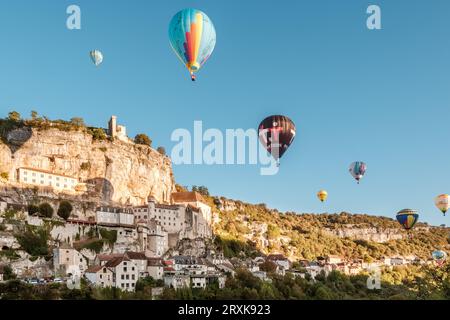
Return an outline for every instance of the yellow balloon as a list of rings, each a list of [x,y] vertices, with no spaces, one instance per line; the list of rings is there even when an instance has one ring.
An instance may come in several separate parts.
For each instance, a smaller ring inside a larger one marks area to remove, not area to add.
[[[328,195],[327,191],[323,190],[322,190],[318,192],[317,195],[317,196],[321,202],[323,202],[327,199]]]
[[[435,198],[435,204],[438,209],[441,210],[444,215],[448,210],[450,206],[449,202],[450,196],[447,194],[441,194]]]

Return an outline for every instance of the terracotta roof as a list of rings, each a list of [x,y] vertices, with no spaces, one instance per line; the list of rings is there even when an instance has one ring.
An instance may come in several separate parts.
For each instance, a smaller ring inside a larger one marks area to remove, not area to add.
[[[123,257],[123,254],[101,254],[97,255],[97,258],[101,261],[108,261],[119,257]]]
[[[148,258],[147,261],[148,261],[148,265],[151,266],[160,266],[160,267],[164,266],[161,259],[159,258]]]
[[[287,259],[284,255],[280,254],[271,254],[267,256],[267,259],[270,260],[287,260]]]
[[[118,257],[108,261],[105,265],[106,267],[113,268],[117,266],[124,261],[130,261],[130,259],[124,256],[120,257]]]
[[[178,210],[180,207],[180,205],[173,205],[159,204],[155,204],[155,208],[161,209],[174,210]]]
[[[178,203],[195,202],[199,201],[200,202],[206,203],[206,202],[202,195],[197,192],[174,192],[176,193],[172,193],[172,198],[173,202]]]
[[[67,178],[69,178],[77,180],[79,180],[75,177],[63,174],[56,173],[51,171],[37,168],[25,167],[21,167],[17,169],[20,169],[27,170],[44,173],[49,174],[50,174]]]
[[[140,252],[133,252],[129,251],[131,252],[126,252],[125,254],[129,259],[134,260],[147,260],[147,258],[144,253]]]
[[[85,272],[86,273],[96,273],[104,268],[104,266],[92,266],[88,268]]]

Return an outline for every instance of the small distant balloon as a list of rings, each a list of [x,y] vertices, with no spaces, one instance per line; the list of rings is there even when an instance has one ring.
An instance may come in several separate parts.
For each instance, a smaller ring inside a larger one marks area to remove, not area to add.
[[[101,51],[97,50],[94,50],[90,52],[90,55],[91,59],[95,65],[96,66],[98,67],[103,61],[103,55]]]
[[[350,165],[349,170],[350,174],[355,178],[359,185],[361,179],[363,178],[366,172],[367,166],[364,162],[359,161],[355,161],[357,162],[354,162]]]
[[[438,209],[445,215],[449,208],[450,207],[449,202],[450,202],[449,200],[450,196],[447,194],[441,194],[435,198],[435,204]]]
[[[326,200],[328,196],[328,195],[327,191],[323,190],[320,190],[317,194],[317,196],[321,202],[327,201]]]
[[[404,229],[408,231],[412,229],[417,222],[419,218],[419,215],[417,211],[412,209],[403,209],[397,213],[396,218],[397,220]]]
[[[436,264],[440,266],[440,265],[444,264],[447,258],[447,254],[445,251],[439,250],[437,250],[432,252],[432,258]]]

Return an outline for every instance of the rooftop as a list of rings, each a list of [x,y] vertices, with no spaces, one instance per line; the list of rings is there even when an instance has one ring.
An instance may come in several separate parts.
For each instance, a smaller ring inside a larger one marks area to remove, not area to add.
[[[203,197],[202,195],[197,192],[174,192],[176,193],[172,193],[172,198],[173,202],[177,203],[196,202],[201,202],[206,203],[206,201]]]

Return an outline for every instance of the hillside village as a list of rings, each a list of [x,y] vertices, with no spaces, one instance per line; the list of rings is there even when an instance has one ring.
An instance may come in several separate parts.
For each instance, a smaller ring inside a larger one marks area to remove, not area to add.
[[[327,275],[335,271],[348,275],[367,273],[375,267],[388,268],[399,266],[432,264],[432,260],[423,255],[400,253],[390,247],[375,259],[366,257],[363,248],[404,240],[406,236],[386,220],[379,220],[386,224],[381,233],[379,227],[365,225],[364,231],[350,223],[340,224],[339,219],[352,219],[345,215],[338,216],[336,223],[347,228],[334,229],[329,217],[318,216],[321,225],[310,224],[308,217],[272,212],[264,207],[247,205],[222,198],[213,198],[206,194],[175,187],[162,180],[164,191],[158,190],[158,184],[151,187],[145,201],[124,191],[128,198],[116,195],[106,200],[101,197],[94,208],[91,194],[85,199],[84,194],[91,188],[96,189],[95,183],[74,174],[73,159],[64,159],[65,148],[54,147],[51,152],[58,153],[59,162],[67,166],[67,173],[56,165],[45,166],[47,160],[26,162],[37,166],[17,164],[11,161],[7,171],[2,175],[0,189],[0,282],[13,276],[33,285],[70,281],[79,276],[91,286],[102,288],[111,287],[130,292],[135,291],[138,282],[150,279],[158,282],[151,292],[155,297],[162,293],[164,288],[182,289],[187,287],[205,289],[211,284],[224,289],[228,279],[233,278],[237,270],[245,269],[260,280],[271,283],[271,274],[314,280],[318,275]],[[126,127],[117,125],[117,118],[113,116],[104,132],[112,142],[93,141],[102,144],[102,148],[136,144],[126,136]],[[300,244],[309,239],[319,228],[322,239],[341,239],[348,242],[338,243],[341,249],[321,255],[317,245],[315,253]],[[225,244],[231,239],[231,244],[252,245],[252,254],[245,254],[244,250],[231,254]],[[351,242],[359,253],[352,256],[344,253],[346,244]],[[296,220],[297,225],[291,226],[288,232],[278,230],[281,224]],[[418,232],[429,234],[431,226],[421,225]],[[158,161],[166,161],[165,155],[151,155]],[[27,199],[10,195],[25,194],[26,189],[30,194]],[[436,243],[429,243],[424,251],[431,250]],[[81,167],[86,160],[82,159],[75,163]],[[447,228],[441,228],[442,234],[447,232]],[[106,191],[103,184],[99,193]],[[14,127],[10,132],[23,129]],[[114,190],[114,178],[110,188]]]

